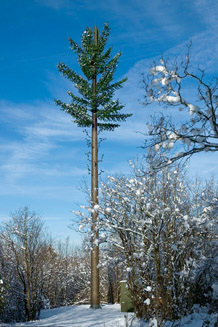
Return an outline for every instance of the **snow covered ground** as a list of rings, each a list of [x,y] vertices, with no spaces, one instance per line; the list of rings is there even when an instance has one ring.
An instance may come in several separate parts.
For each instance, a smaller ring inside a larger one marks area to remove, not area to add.
[[[119,303],[114,305],[103,305],[101,309],[94,310],[90,309],[90,305],[79,305],[63,307],[49,310],[41,310],[40,320],[31,322],[13,324],[13,325],[0,323],[0,327],[5,326],[14,326],[18,327],[22,326],[49,327],[125,327],[125,322],[124,313],[121,313],[120,307]],[[129,319],[132,314],[128,314]]]
[[[114,305],[103,305],[102,309],[94,310],[90,309],[88,305],[79,305],[64,307],[48,310],[42,310],[40,320],[31,322],[12,324],[0,324],[0,327],[7,327],[11,326],[16,327],[25,327],[29,326],[42,327],[128,327],[156,327],[155,320],[147,324],[141,323],[136,319],[132,320],[134,315],[130,313],[127,314],[121,313],[119,303]],[[207,309],[197,307],[194,313],[184,318],[180,321],[172,325],[172,323],[167,323],[166,327],[218,327],[218,314],[208,315]]]

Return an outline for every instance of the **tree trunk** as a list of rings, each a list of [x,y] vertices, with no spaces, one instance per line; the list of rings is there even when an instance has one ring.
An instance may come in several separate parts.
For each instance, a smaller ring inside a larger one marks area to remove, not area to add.
[[[91,189],[92,213],[92,235],[91,266],[91,308],[95,309],[100,307],[99,286],[99,270],[98,266],[99,262],[99,249],[97,241],[98,241],[98,229],[96,225],[98,214],[95,206],[98,204],[98,142],[97,119],[97,106],[95,98],[97,80],[95,64],[93,67],[93,80],[92,84],[93,88],[93,95],[94,101],[93,99],[92,122],[92,174]],[[98,41],[98,31],[96,25],[94,28],[94,43],[97,47]]]
[[[26,218],[24,221],[24,234],[25,232],[24,239],[24,249],[25,261],[26,277],[26,281],[25,304],[26,316],[26,320],[29,321],[31,320],[31,305],[30,286],[30,278],[31,280],[30,271],[30,265],[28,253],[28,246],[27,233]]]

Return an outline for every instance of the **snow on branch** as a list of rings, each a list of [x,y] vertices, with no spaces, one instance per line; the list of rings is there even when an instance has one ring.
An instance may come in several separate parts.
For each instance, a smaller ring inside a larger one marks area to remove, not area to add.
[[[218,78],[208,83],[204,71],[200,69],[195,73],[191,71],[189,49],[185,59],[178,64],[174,62],[171,64],[166,60],[162,58],[159,65],[153,64],[148,75],[143,77],[143,83],[145,91],[145,98],[144,105],[148,105],[153,103],[157,103],[165,107],[177,107],[179,112],[184,110],[188,113],[187,120],[176,125],[170,121],[169,117],[166,117],[163,111],[163,116],[148,126],[149,133],[151,140],[147,146],[159,152],[164,149],[171,150],[168,155],[162,156],[156,168],[161,168],[170,164],[182,158],[186,158],[198,152],[218,151]],[[183,146],[183,150],[176,153],[174,145]],[[187,93],[190,94],[191,101],[187,99]],[[174,119],[177,112],[173,112]]]

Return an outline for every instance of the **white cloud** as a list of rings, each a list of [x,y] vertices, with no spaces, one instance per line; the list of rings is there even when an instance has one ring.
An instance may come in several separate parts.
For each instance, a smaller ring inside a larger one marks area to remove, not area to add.
[[[3,122],[8,131],[8,134],[2,134],[1,139],[3,144],[0,149],[1,162],[0,171],[6,180],[10,180],[25,177],[31,174],[48,174],[48,170],[43,168],[43,162],[46,160],[52,160],[51,152],[58,151],[61,147],[60,142],[66,141],[71,143],[72,145],[81,140],[82,136],[82,130],[78,129],[71,121],[70,117],[53,105],[49,103],[38,103],[30,106],[21,104],[17,105],[12,103],[8,104],[1,102],[2,109],[0,118]],[[52,170],[54,174],[63,175],[62,171],[50,168],[50,175]],[[74,151],[75,157],[79,150],[75,146]],[[13,131],[12,135],[9,130]],[[62,153],[63,158],[64,160],[64,153]],[[70,155],[73,155],[72,150]],[[68,172],[69,176],[72,174]]]

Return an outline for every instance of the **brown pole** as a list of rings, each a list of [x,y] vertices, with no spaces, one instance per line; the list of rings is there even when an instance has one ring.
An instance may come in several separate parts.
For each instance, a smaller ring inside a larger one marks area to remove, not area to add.
[[[93,96],[92,121],[92,170],[91,191],[92,213],[92,237],[91,244],[92,242],[91,259],[91,308],[95,309],[100,308],[99,283],[99,270],[98,266],[99,262],[99,249],[97,241],[99,235],[97,227],[96,229],[96,224],[98,216],[98,213],[96,209],[96,205],[98,205],[98,141],[97,118],[97,106],[95,97],[96,91],[97,77],[95,63],[93,65],[93,78],[92,82]],[[94,43],[96,47],[98,44],[98,30],[96,26],[94,26]]]

